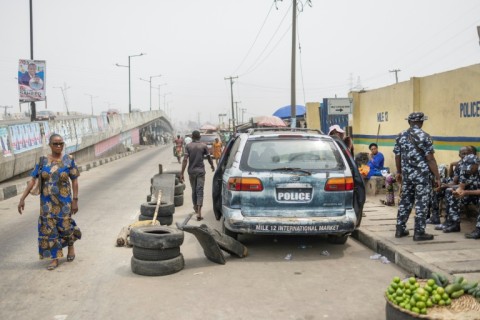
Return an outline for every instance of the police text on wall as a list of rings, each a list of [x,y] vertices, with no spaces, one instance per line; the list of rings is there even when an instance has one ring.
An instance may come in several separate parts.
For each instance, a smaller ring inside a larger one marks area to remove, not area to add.
[[[460,117],[468,118],[473,117],[480,117],[480,101],[474,101],[472,102],[468,102],[460,103],[460,108],[459,106],[460,112]]]

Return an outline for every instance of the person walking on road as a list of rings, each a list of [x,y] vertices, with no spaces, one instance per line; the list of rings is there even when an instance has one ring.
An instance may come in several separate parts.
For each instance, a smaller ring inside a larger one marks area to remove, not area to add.
[[[219,138],[215,138],[215,140],[212,146],[213,148],[213,156],[215,160],[215,163],[218,167],[218,162],[220,158],[222,153],[223,145],[221,141],[219,141]]]
[[[192,142],[185,147],[185,153],[182,164],[182,168],[180,178],[181,182],[185,181],[184,173],[188,163],[188,171],[189,179],[192,190],[192,202],[194,206],[194,210],[197,215],[197,222],[203,219],[201,211],[203,205],[205,178],[205,174],[206,174],[204,162],[204,157],[206,157],[210,165],[213,173],[215,169],[214,165],[209,153],[207,145],[199,141],[201,136],[199,131],[196,130],[192,132]]]
[[[432,189],[432,173],[435,177],[436,188],[440,187],[440,178],[436,161],[434,155],[433,143],[429,134],[422,130],[423,122],[428,118],[421,112],[415,112],[410,114],[407,118],[410,128],[401,132],[396,139],[394,150],[396,167],[397,171],[396,176],[396,181],[400,182],[402,186],[402,192],[398,211],[395,237],[399,238],[410,235],[406,228],[406,224],[414,205],[416,211],[415,216],[413,241],[433,240],[434,236],[425,232],[426,224],[426,217],[429,204],[429,199]]]
[[[58,134],[51,134],[49,141],[49,146],[52,153],[45,157],[41,157],[42,163],[37,164],[31,174],[32,178],[28,183],[27,187],[21,197],[18,206],[18,211],[21,215],[25,207],[25,199],[34,186],[36,178],[41,176],[40,195],[40,216],[38,222],[38,235],[39,255],[40,259],[51,259],[51,262],[46,269],[52,270],[59,266],[59,258],[63,257],[63,248],[68,246],[67,261],[72,262],[75,257],[74,241],[81,239],[81,232],[72,218],[72,214],[78,213],[78,193],[79,189],[78,182],[79,172],[74,160],[70,155],[62,155],[64,144],[63,138]]]

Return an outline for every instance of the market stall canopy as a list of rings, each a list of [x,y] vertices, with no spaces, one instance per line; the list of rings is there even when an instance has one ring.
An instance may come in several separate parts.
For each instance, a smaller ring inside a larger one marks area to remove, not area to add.
[[[283,119],[287,118],[291,118],[291,106],[289,105],[279,108],[279,109],[273,113],[273,116],[276,116]],[[296,105],[296,116],[299,117],[299,116],[302,117],[305,115],[306,111],[305,106],[300,105]]]
[[[210,124],[205,124],[199,129],[201,130],[205,130],[216,131],[217,129],[218,128]]]
[[[260,127],[264,126],[265,127],[286,127],[286,125],[284,121],[278,117],[276,116],[260,116],[252,118],[253,122],[253,123]]]

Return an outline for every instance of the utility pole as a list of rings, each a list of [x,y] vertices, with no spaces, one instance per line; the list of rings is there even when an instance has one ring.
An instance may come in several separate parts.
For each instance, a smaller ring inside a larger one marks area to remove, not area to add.
[[[241,101],[237,101],[233,103],[235,103],[235,110],[237,118],[236,117],[237,122],[237,126],[239,124],[240,120],[239,111],[238,104],[242,102]]]
[[[94,96],[90,94],[86,94],[84,95],[90,96],[91,104],[91,114],[93,117],[94,113],[93,100],[93,99],[98,97],[99,96]]]
[[[238,77],[239,76],[233,77],[231,76],[227,78],[224,78],[224,80],[230,80],[231,90],[231,104],[232,122],[232,131],[236,130],[235,129],[235,114],[234,107],[233,90],[233,79],[237,79]]]
[[[67,115],[70,115],[69,111],[68,106],[66,95],[66,90],[67,90],[71,87],[67,87],[66,84],[67,83],[64,83],[64,87],[54,87],[52,88],[57,88],[61,89],[64,101],[65,106],[67,113]]]
[[[242,113],[242,123],[245,123],[244,119],[244,115],[247,109],[245,108],[243,108],[241,109]]]
[[[395,73],[396,83],[398,83],[398,72],[402,71],[399,69],[395,69],[393,70],[389,70],[389,72],[391,72]]]
[[[0,106],[0,108],[4,108],[4,121],[7,117],[7,109],[9,108],[13,108],[13,106]]]
[[[291,128],[296,128],[296,24],[297,4],[297,0],[293,0],[292,9],[293,14],[292,15],[292,46],[291,69]]]

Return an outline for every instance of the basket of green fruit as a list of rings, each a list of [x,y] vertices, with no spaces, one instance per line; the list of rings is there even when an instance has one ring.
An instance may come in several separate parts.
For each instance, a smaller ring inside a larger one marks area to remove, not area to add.
[[[423,279],[417,279],[413,277],[403,280],[395,276],[385,292],[386,304],[386,320],[392,320],[419,319],[442,320],[454,320],[458,319],[467,320],[480,320],[480,287],[477,282],[470,282],[462,277],[455,278],[452,282],[442,274],[432,273],[431,278],[427,280]]]

